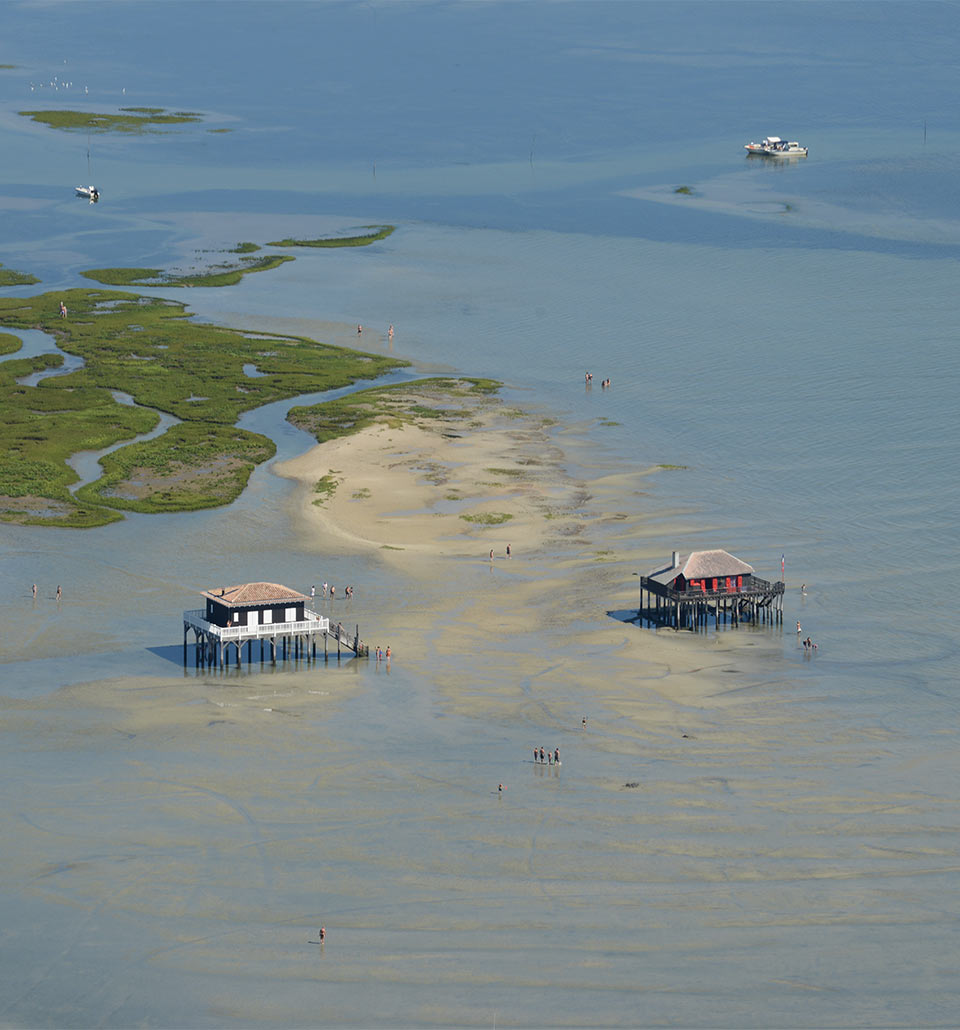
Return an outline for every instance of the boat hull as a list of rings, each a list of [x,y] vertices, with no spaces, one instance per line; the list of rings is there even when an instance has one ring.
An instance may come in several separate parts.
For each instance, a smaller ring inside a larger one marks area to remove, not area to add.
[[[799,157],[807,157],[808,148],[802,147],[795,141],[786,141],[778,137],[767,137],[760,144],[753,141],[743,146],[749,155],[778,158]]]

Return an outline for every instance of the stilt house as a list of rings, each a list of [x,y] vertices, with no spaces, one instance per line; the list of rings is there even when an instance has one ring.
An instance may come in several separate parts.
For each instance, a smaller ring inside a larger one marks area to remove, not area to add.
[[[257,582],[202,592],[206,601],[206,618],[208,622],[221,627],[267,625],[275,623],[295,623],[304,621],[305,604],[310,599],[305,595],[279,584],[264,582]]]
[[[276,663],[279,649],[283,658],[289,654],[296,658],[315,659],[318,639],[322,644],[326,658],[328,637],[336,643],[338,657],[342,646],[358,655],[365,652],[365,646],[359,637],[359,626],[352,636],[339,624],[332,628],[329,619],[306,607],[310,597],[279,584],[266,582],[256,582],[204,591],[205,608],[183,612],[184,642],[184,663],[187,659],[187,638],[190,631],[194,634],[197,665],[223,665],[231,645],[236,649],[236,662],[240,664],[242,647],[246,643],[248,665],[252,660],[253,643],[260,642],[260,659],[263,662],[265,645],[269,645],[271,661]]]
[[[743,619],[765,621],[781,621],[784,582],[769,582],[757,576],[752,566],[722,549],[692,552],[684,557],[674,550],[670,564],[640,578],[640,607],[638,618],[674,626],[694,628],[705,624],[709,614],[714,613],[718,627],[721,616],[726,623],[728,616],[735,625]],[[648,602],[644,606],[644,590]]]

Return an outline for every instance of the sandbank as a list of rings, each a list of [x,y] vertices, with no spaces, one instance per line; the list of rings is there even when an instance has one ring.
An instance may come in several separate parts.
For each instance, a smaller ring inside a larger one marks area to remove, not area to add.
[[[342,550],[378,550],[413,571],[420,558],[488,558],[505,558],[508,544],[513,555],[532,556],[580,534],[584,519],[583,507],[589,495],[586,483],[564,467],[564,453],[553,438],[554,421],[539,414],[510,409],[496,397],[474,398],[458,403],[445,393],[449,414],[400,425],[383,421],[353,434],[319,445],[300,457],[275,465],[274,471],[301,484],[294,503],[299,530]],[[436,401],[436,390],[411,388],[406,393],[425,404]]]
[[[300,484],[291,503],[294,529],[321,552],[374,552],[401,572],[410,582],[401,608],[375,611],[376,634],[401,646],[406,666],[415,665],[462,715],[565,726],[578,725],[585,709],[619,726],[603,746],[634,748],[638,736],[662,731],[678,739],[702,722],[694,707],[723,707],[741,700],[729,691],[732,653],[757,641],[734,631],[714,637],[640,628],[636,625],[637,571],[646,572],[665,557],[654,542],[666,532],[663,511],[650,517],[647,479],[654,470],[607,467],[583,434],[539,412],[511,409],[498,398],[469,399],[469,409],[413,425],[378,424],[320,446],[273,469]],[[470,689],[448,671],[459,656],[483,661],[471,671]],[[596,681],[596,657],[614,672]],[[423,655],[440,657],[441,673]],[[578,450],[583,467],[570,458]]]

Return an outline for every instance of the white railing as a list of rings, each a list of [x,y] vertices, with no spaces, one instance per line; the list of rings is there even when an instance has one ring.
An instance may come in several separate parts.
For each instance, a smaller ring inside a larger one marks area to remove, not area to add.
[[[305,620],[279,623],[259,623],[255,625],[223,627],[209,622],[205,617],[205,609],[185,611],[183,615],[184,623],[224,641],[254,640],[278,636],[328,632],[330,627],[329,619],[309,610],[304,610]]]

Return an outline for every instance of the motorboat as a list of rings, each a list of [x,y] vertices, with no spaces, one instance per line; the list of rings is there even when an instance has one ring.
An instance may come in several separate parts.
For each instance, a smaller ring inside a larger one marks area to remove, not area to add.
[[[784,157],[807,156],[808,152],[808,148],[802,146],[796,141],[788,141],[777,139],[771,137],[769,146],[765,149],[764,153],[768,156],[773,157]]]
[[[94,186],[84,186],[80,185],[75,187],[76,195],[88,198],[91,203],[97,202],[99,199],[99,190]]]
[[[797,141],[788,141],[776,136],[764,137],[761,143],[751,142],[745,145],[748,154],[769,157],[790,157],[807,156],[808,148],[801,146]]]

